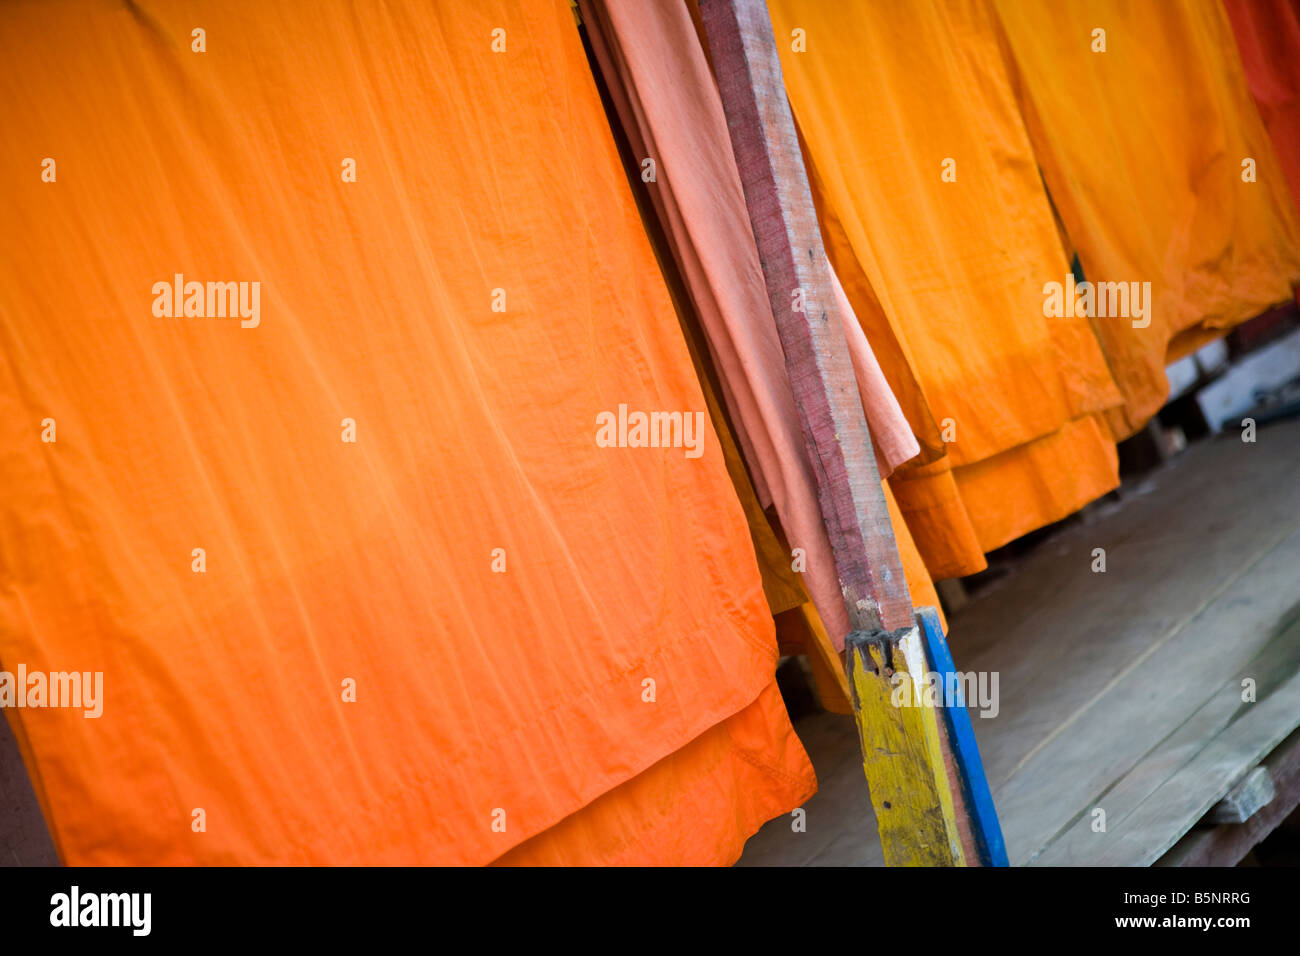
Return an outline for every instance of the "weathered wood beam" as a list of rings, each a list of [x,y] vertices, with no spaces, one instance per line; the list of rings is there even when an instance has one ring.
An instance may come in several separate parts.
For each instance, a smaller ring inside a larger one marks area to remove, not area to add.
[[[934,708],[893,706],[894,675],[925,672],[925,657],[877,470],[868,430],[830,283],[830,274],[784,84],[769,15],[762,0],[701,0],[700,9],[768,292],[801,421],[806,451],[817,479],[818,497],[852,630],[844,639],[866,774],[887,864],[963,865],[964,859]]]
[[[769,295],[801,419],[807,452],[816,472],[820,502],[853,630],[909,628],[913,625],[913,611],[894,540],[843,329],[836,317],[827,263],[766,8],[760,0],[705,0],[700,6]]]
[[[934,608],[925,607],[917,611],[931,669],[940,676],[945,687],[951,685],[957,689],[956,700],[943,702],[942,713],[961,791],[977,853],[984,865],[1002,867],[1009,865],[1005,843],[980,755],[963,690],[937,613]]]

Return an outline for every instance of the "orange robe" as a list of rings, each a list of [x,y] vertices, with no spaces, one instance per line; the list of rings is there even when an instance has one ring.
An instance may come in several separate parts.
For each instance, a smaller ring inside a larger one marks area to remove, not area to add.
[[[1068,514],[1115,486],[1118,479],[1114,447],[1098,415],[1121,400],[1087,319],[1045,316],[1043,283],[1063,280],[1068,268],[1001,55],[990,10],[978,3],[927,0],[836,5],[806,0],[772,0],[769,4],[791,104],[800,128],[827,248],[870,343],[924,451],[920,466],[895,472],[890,484],[927,566],[936,579],[972,573],[985,566],[984,552]]]
[[[1251,93],[1257,105],[1287,179],[1296,209],[1300,210],[1300,65],[1300,0],[1224,0]]]
[[[596,416],[619,408],[703,413],[706,404],[627,186],[567,2],[485,5],[463,0],[366,7],[225,3],[196,13],[169,3],[0,6],[0,95],[8,105],[0,173],[0,476],[0,662],[9,669],[103,673],[103,711],[6,708],[60,855],[67,864],[483,864],[564,822],[601,839],[558,837],[568,861],[670,862],[693,837],[692,862],[728,862],[760,821],[795,806],[812,788],[811,770],[772,685],[777,646],[744,516],[707,419],[700,458],[676,448],[599,447]],[[177,273],[197,282],[259,282],[257,319],[217,315],[199,295],[191,315],[166,315],[157,297]],[[630,818],[666,837],[629,831]]]
[[[1300,279],[1300,232],[1283,173],[1247,86],[1222,4],[1205,0],[1060,0],[1050,3],[997,0],[995,6],[1019,80],[1018,94],[1047,184],[1089,281],[1151,283],[1149,326],[1137,327],[1125,317],[1097,318],[1094,324],[1126,404],[1107,419],[1117,439],[1135,432],[1165,403],[1168,387],[1165,365],[1292,295],[1292,284]]]

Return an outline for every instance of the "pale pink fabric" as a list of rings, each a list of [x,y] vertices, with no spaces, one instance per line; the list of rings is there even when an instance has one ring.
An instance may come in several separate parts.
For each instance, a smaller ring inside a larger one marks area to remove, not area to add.
[[[849,352],[882,478],[887,477],[897,466],[920,454],[919,445],[906,420],[899,404],[885,378],[842,286],[828,260],[827,265],[831,274],[833,290],[845,330]]]
[[[835,645],[840,647],[849,625],[769,301],[718,91],[685,1],[645,3],[641,0],[578,0],[594,52],[637,161],[655,160],[655,181],[644,184],[662,224],[704,330],[729,413],[761,503],[774,505],[790,546],[807,552],[806,585]],[[837,281],[837,297],[848,335],[853,363],[883,477],[920,451]]]

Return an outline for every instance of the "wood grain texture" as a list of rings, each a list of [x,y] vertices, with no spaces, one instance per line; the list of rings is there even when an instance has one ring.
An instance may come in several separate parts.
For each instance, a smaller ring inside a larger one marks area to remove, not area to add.
[[[834,645],[846,647],[865,768],[887,864],[963,864],[965,859],[936,714],[932,708],[894,708],[881,654],[899,651],[895,666],[907,668],[901,659],[911,650],[924,671],[924,658],[842,326],[833,294],[829,269],[784,84],[768,12],[762,0],[702,0],[700,9],[771,305],[799,414],[806,452],[817,482],[818,497],[852,633],[831,635]],[[911,636],[896,645],[871,641],[907,629]]]
[[[1169,851],[1195,863],[1231,864],[1279,822],[1271,817],[1280,805],[1300,798],[1270,755],[1264,758],[1273,770],[1279,796],[1251,820],[1204,843],[1200,818],[1240,775],[1268,753],[1267,743],[1295,719],[1275,708],[1286,699],[1279,689],[1296,671],[1288,630],[1300,611],[1297,571],[1300,566],[1300,419],[1262,427],[1255,445],[1228,438],[1196,442],[1164,467],[1123,489],[1119,502],[1106,503],[1036,547],[1005,576],[972,595],[969,606],[950,617],[948,640],[963,670],[999,673],[1000,712],[972,721],[1012,863],[1065,861],[1047,848],[1100,803],[1107,808],[1111,840],[1090,834],[1072,843],[1070,865],[1095,865],[1104,857],[1131,866],[1160,857],[1172,840],[1197,838],[1198,846]],[[792,837],[767,827],[748,843],[743,863],[822,865],[884,861],[877,837],[863,821],[857,790],[857,741],[828,714],[795,722],[817,770],[820,792],[805,804],[809,832]],[[1244,749],[1233,751],[1220,733],[1251,714],[1253,706],[1273,727],[1239,737]],[[1179,773],[1216,741],[1220,759],[1196,764],[1206,772]],[[1257,679],[1258,701],[1247,706],[1240,698],[1240,677]],[[1092,551],[1101,546],[1107,552],[1108,573],[1091,572]],[[1188,799],[1173,800],[1164,785],[1176,776]]]
[[[959,700],[943,702],[942,715],[947,731],[947,739],[956,765],[955,774],[959,781],[979,857],[985,866],[1009,866],[1004,839],[984,769],[965,700],[961,698],[961,682],[955,682]],[[947,681],[948,675],[957,672],[935,608],[925,607],[917,612],[930,666]]]
[[[937,711],[933,706],[896,706],[888,674],[923,675],[927,669],[918,629],[913,627],[892,646],[851,638],[847,651],[863,760],[886,866],[964,866],[966,861],[940,744]]]
[[[828,265],[788,102],[768,12],[762,0],[702,0],[700,8],[767,287],[801,421],[806,449],[817,479],[819,500],[853,631],[890,630],[913,626],[913,610],[899,559],[842,325],[836,313]],[[831,635],[839,647],[845,635]]]
[[[1243,823],[1194,827],[1167,853],[1156,862],[1157,866],[1234,866],[1275,829],[1300,805],[1300,731],[1295,731],[1266,758],[1264,764],[1274,782],[1275,795],[1272,801]]]
[[[1167,734],[1144,752],[1127,751],[1133,765],[1101,792],[1076,807],[1074,818],[1028,860],[1035,865],[1149,865],[1161,856],[1226,793],[1227,789],[1294,729],[1300,719],[1300,627],[1298,623],[1277,634],[1256,654],[1246,648],[1224,674],[1222,641],[1213,639],[1224,632],[1211,625],[1199,633],[1210,639],[1199,649],[1192,640],[1151,659],[1150,668],[1119,687],[1095,718],[1097,734],[1127,735],[1140,746],[1151,732]],[[1212,679],[1218,686],[1211,693],[1198,692],[1191,714],[1185,714],[1179,695]],[[1243,703],[1241,682],[1246,676],[1258,680],[1258,700]],[[1092,811],[1099,807],[1106,812],[1106,831],[1094,831]]]
[[[1269,804],[1276,796],[1274,781],[1266,767],[1261,766],[1253,769],[1240,781],[1232,787],[1222,800],[1211,809],[1205,818],[1206,822],[1239,824],[1244,823]]]

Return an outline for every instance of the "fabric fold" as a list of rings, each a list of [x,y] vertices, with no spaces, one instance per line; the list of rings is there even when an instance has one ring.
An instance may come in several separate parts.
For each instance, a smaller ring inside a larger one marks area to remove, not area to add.
[[[1122,401],[1089,321],[1084,316],[1047,314],[1044,284],[1064,280],[1069,270],[1002,55],[992,11],[979,2],[871,2],[838,7],[805,0],[771,0],[769,6],[829,257],[922,452],[916,461],[891,475],[890,485],[932,577],[970,575],[986,566],[984,552],[1074,511],[1118,484],[1114,447],[1090,418]],[[1005,474],[1012,495],[986,477]]]
[[[836,647],[842,646],[848,620],[817,498],[817,493],[754,241],[721,101],[692,17],[686,3],[645,4],[580,0],[579,6],[619,118],[639,162],[654,170],[654,179],[642,183],[665,230],[722,383],[722,393],[761,503],[773,505],[789,545],[806,554],[806,587]],[[920,451],[876,364],[866,337],[859,332],[851,350],[859,378],[868,385],[862,396],[884,476]]]
[[[486,864],[583,810],[599,824],[606,797],[668,759],[692,800],[658,810],[661,827],[713,847],[695,858],[724,862],[763,815],[783,812],[811,786],[811,769],[771,688],[777,647],[750,536],[677,321],[636,210],[567,3],[394,2],[368,10],[233,2],[205,11],[206,52],[192,51],[193,16],[169,3],[0,7],[0,91],[8,104],[0,242],[0,556],[0,662],[34,671],[103,673],[103,716],[90,720],[70,708],[7,709],[61,857],[68,864]],[[601,438],[601,417],[627,410],[700,420],[693,445]],[[224,282],[259,292],[256,320],[207,305]],[[200,288],[173,312],[159,301],[178,274]],[[42,182],[39,158],[54,159],[58,175]],[[740,773],[756,753],[772,772]]]
[[[1143,309],[1095,309],[1094,326],[1125,403],[1106,417],[1117,440],[1136,432],[1163,405],[1168,391],[1164,366],[1236,325],[1291,297],[1300,275],[1300,228],[1283,173],[1251,97],[1223,6],[1219,2],[1098,0],[1065,0],[1049,5],[996,0],[993,4],[1017,78],[1016,90],[1043,175],[1090,283],[1136,285],[1146,301]]]

